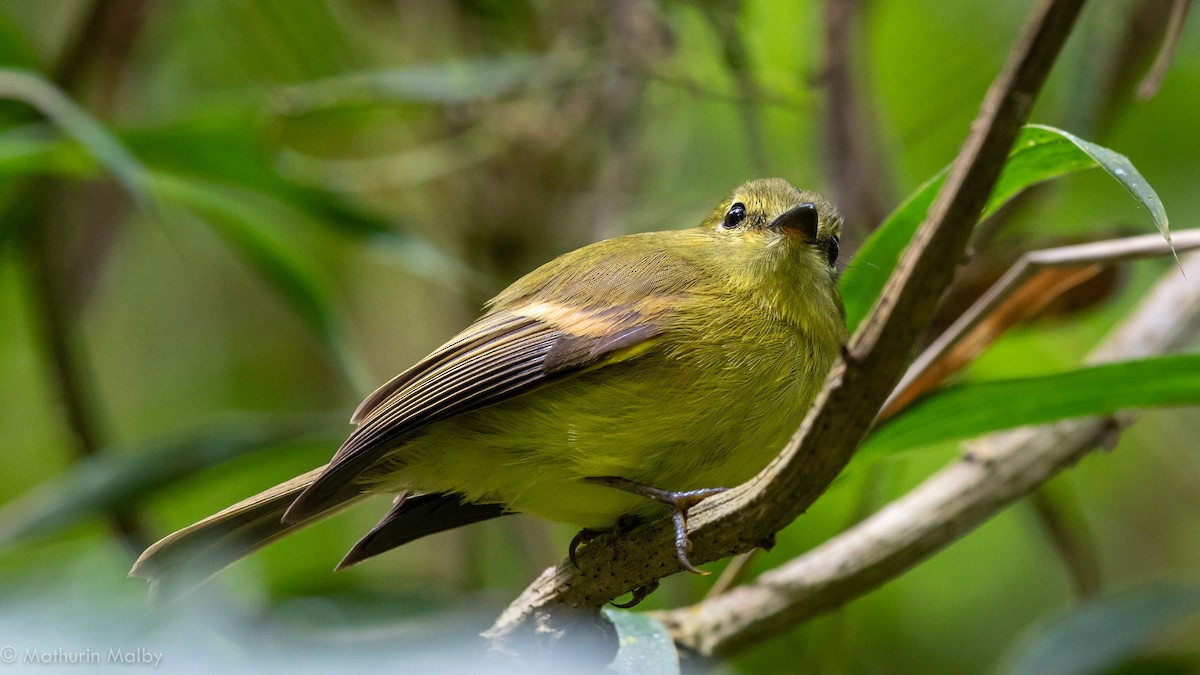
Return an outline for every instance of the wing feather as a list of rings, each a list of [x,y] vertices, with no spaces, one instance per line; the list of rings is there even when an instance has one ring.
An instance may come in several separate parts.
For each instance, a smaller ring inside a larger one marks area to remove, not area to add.
[[[691,235],[679,234],[680,246],[665,248],[656,234],[630,235],[577,250],[553,260],[510,286],[489,303],[490,311],[456,337],[369,396],[356,411],[352,420],[359,424],[319,478],[294,501],[283,518],[293,523],[320,511],[333,496],[394,450],[402,453],[403,440],[431,423],[519,396],[548,383],[618,360],[634,358],[653,348],[670,323],[669,319],[683,298],[708,284],[708,269],[692,260],[686,236],[705,237],[698,229]]]
[[[406,385],[423,375],[428,375],[466,352],[499,334],[504,334],[511,330],[514,337],[521,326],[527,326],[531,323],[527,318],[519,316],[505,315],[494,317],[485,317],[414,366],[396,376],[380,387],[363,401],[352,415],[351,423],[362,424],[375,414],[387,410],[387,402]]]
[[[660,327],[643,307],[606,308],[602,311],[550,312],[543,305],[524,313],[521,308],[489,314],[421,362],[387,383],[366,400],[354,417],[362,422],[337,452],[322,475],[295,500],[284,515],[284,522],[297,522],[324,508],[327,500],[427,424],[509,399],[554,380],[603,363],[610,354],[644,344],[660,333]],[[658,302],[656,308],[670,304]]]

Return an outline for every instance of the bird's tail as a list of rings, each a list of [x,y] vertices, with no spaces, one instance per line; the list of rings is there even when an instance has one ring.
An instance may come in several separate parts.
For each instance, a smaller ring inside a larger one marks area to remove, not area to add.
[[[322,466],[246,499],[200,521],[171,534],[149,547],[135,563],[129,575],[148,579],[152,595],[175,597],[195,587],[228,565],[280,538],[358,501],[367,495],[356,485],[348,485],[335,497],[327,501],[328,507],[299,522],[282,523],[282,515],[299,494],[312,484],[326,467]]]

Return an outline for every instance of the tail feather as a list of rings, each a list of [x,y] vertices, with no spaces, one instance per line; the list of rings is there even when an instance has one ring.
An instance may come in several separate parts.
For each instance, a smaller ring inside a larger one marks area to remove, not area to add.
[[[325,467],[319,467],[231,506],[196,523],[171,534],[149,547],[136,561],[129,575],[150,580],[152,595],[178,595],[190,590],[227,566],[266,545],[311,523],[328,516],[366,496],[357,486],[348,485],[331,500],[326,508],[298,522],[282,523],[282,515],[299,494],[315,481]]]
[[[460,494],[402,494],[397,497],[393,506],[372,530],[356,543],[336,568],[340,570],[401,545],[428,535],[493,518],[510,513],[501,504],[484,504],[464,503]]]

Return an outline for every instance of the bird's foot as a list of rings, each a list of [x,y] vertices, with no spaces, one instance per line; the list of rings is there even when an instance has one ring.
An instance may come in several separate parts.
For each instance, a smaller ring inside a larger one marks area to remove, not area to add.
[[[569,560],[575,568],[580,569],[576,556],[579,546],[587,544],[604,534],[614,534],[630,529],[638,524],[639,518],[630,514],[625,514],[619,518],[615,527],[603,530],[584,528],[574,536],[569,545]]]
[[[572,539],[569,546],[569,559],[572,565],[579,570],[579,565],[577,561],[576,554],[578,547],[592,541],[604,533],[604,531],[585,528],[579,531]]]
[[[676,542],[676,554],[681,565],[690,572],[701,575],[710,574],[695,567],[687,557],[692,545],[687,536],[686,514],[689,509],[708,497],[724,492],[727,488],[709,488],[685,491],[669,491],[645,485],[619,477],[607,476],[584,478],[586,482],[610,487],[658,501],[672,508]],[[635,602],[640,601],[635,590]]]
[[[659,581],[655,580],[649,584],[637,588],[632,591],[632,596],[630,600],[624,603],[611,602],[610,604],[616,608],[627,609],[634,607],[638,604],[659,587]]]

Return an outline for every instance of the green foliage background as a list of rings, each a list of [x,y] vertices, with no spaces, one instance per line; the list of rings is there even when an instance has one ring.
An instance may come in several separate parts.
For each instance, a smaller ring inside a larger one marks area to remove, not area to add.
[[[104,512],[127,513],[134,539],[151,540],[327,459],[348,428],[342,424],[360,398],[468,322],[492,292],[557,253],[618,233],[692,226],[733,186],[756,175],[776,175],[836,196],[848,186],[837,183],[823,66],[825,3],[772,1],[560,3],[475,0],[318,2],[207,0],[169,2],[0,2],[0,91],[19,101],[0,101],[0,508],[0,643],[72,650],[111,645],[165,651],[165,665],[194,653],[241,666],[346,664],[347,653],[379,663],[458,648],[567,547],[571,530],[515,517],[433,537],[336,575],[329,569],[387,505],[374,501],[270,547],[224,573],[190,603],[155,616],[142,610],[143,584],[125,577],[131,558]],[[1195,410],[1149,413],[1117,446],[1047,485],[1036,506],[1020,504],[882,590],[740,657],[730,669],[772,673],[801,664],[813,672],[978,672],[1015,662],[1022,645],[1054,637],[1053,617],[1068,615],[1080,600],[1038,514],[1051,504],[1109,592],[1137,593],[1151,583],[1161,612],[1118,610],[1116,624],[1156,627],[1102,667],[1124,662],[1127,672],[1189,672],[1199,645],[1192,598],[1200,552]],[[850,128],[873,154],[856,176],[883,206],[843,202],[851,228],[843,247],[846,266],[871,266],[853,254],[869,228],[951,159],[1029,9],[1029,3],[877,2],[866,3],[850,52],[861,119]],[[1127,154],[1161,195],[1176,228],[1190,227],[1200,207],[1194,110],[1200,109],[1200,36],[1192,20],[1159,96],[1140,104],[1131,95],[1159,44],[1167,2],[1095,2],[1085,14],[1032,117]],[[1148,229],[1145,213],[1097,171],[1040,188],[1006,211],[972,265],[1001,269],[1021,250]],[[1171,263],[1134,264],[1067,314],[1016,329],[973,367],[966,380],[1032,376],[1070,369]],[[945,444],[898,456],[879,453],[858,464],[755,565],[763,570],[802,552],[909,488],[958,453]],[[94,426],[94,455],[83,460],[51,362],[54,334],[78,357],[79,395]],[[670,578],[645,606],[675,606],[701,598],[711,579]]]

